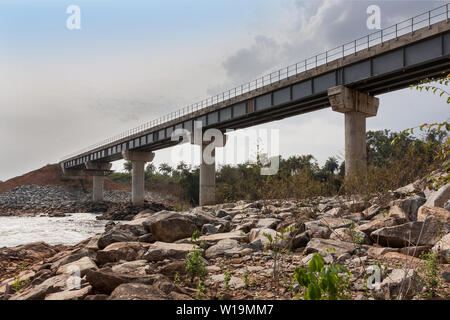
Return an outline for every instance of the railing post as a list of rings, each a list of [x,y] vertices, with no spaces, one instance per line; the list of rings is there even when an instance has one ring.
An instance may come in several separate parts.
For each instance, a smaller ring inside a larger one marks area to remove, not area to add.
[[[429,25],[428,23],[428,28],[431,29],[431,11],[428,11],[428,19]]]
[[[325,52],[325,57],[326,65],[328,65],[328,51]]]
[[[449,10],[448,5],[448,4],[446,4],[446,21],[448,24],[449,18],[448,10],[449,12],[448,8]]]

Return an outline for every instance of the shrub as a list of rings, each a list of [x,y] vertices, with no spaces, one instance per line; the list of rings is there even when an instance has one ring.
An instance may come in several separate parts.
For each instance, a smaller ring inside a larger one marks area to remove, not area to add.
[[[303,296],[305,300],[327,300],[345,299],[347,298],[349,283],[348,279],[351,273],[346,268],[339,265],[332,264],[329,266],[324,266],[324,261],[321,255],[316,253],[313,256],[309,264],[307,269],[296,267],[294,273],[294,277],[300,286],[305,288]]]

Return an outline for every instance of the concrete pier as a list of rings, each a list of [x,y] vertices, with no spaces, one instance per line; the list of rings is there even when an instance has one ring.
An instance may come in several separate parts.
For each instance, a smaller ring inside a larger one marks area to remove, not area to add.
[[[93,201],[95,202],[104,201],[104,178],[105,172],[109,172],[111,168],[112,164],[111,163],[91,162],[87,162],[85,166],[87,171],[91,172],[93,177],[93,187],[92,191],[93,195]]]
[[[361,92],[342,86],[339,86],[328,89],[329,100],[333,111],[339,112],[345,114],[345,172],[346,176],[361,175],[365,175],[367,171],[366,130],[366,118],[376,116],[379,104],[379,99]]]
[[[143,152],[131,151],[127,150],[122,152],[123,158],[128,161],[131,161],[132,165],[132,201],[133,205],[137,206],[141,206],[144,204],[145,182],[145,163],[153,161],[155,154],[152,152]]]
[[[204,141],[200,144],[201,155],[199,185],[199,205],[214,205],[216,200],[215,197],[215,178],[216,180],[215,171],[216,167],[215,160],[215,154],[216,148],[225,146],[227,140],[225,135],[217,129],[208,129],[203,136]]]
[[[215,160],[215,148],[210,155],[213,157],[214,161],[209,164],[205,161],[203,156],[201,158],[200,170],[199,185],[199,205],[211,205],[215,204]],[[202,144],[201,149],[201,155],[203,155],[206,147],[206,144]]]

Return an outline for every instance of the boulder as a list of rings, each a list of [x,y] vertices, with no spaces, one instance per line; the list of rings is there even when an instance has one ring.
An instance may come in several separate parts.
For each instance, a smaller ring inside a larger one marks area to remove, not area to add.
[[[306,231],[299,234],[297,234],[291,239],[289,243],[290,245],[290,250],[294,250],[294,249],[306,247],[310,240],[310,232]]]
[[[48,279],[42,283],[38,285],[27,288],[19,292],[12,296],[9,300],[40,300],[44,299],[46,295],[57,292],[66,290],[67,286],[67,280],[69,279],[69,275],[65,274],[62,274]]]
[[[125,283],[117,286],[111,294],[108,300],[162,300],[166,299],[165,294],[160,290],[151,285],[148,285],[136,283]]]
[[[401,269],[395,269],[381,282],[381,291],[385,298],[390,300],[395,299],[401,299],[410,298],[417,292],[419,288],[419,284],[417,272],[413,269],[409,269],[405,270]]]
[[[143,224],[149,233],[150,232],[157,241],[168,242],[173,242],[180,239],[189,238],[197,229],[197,225],[187,216],[179,213],[166,211],[162,211],[155,214],[146,220]]]
[[[198,249],[198,246],[194,246],[191,244],[180,244],[174,243],[156,242],[150,245],[147,252],[142,257],[148,261],[161,261],[167,259],[184,259],[187,253],[195,248]]]
[[[382,208],[380,205],[376,204],[375,204],[370,207],[366,209],[362,212],[364,216],[364,219],[369,220],[370,220],[374,217],[381,212]]]
[[[221,240],[214,245],[208,248],[205,252],[205,257],[209,259],[214,258],[218,256],[225,255],[229,256],[242,250],[243,248],[239,243],[238,241],[231,239],[223,239],[225,240]]]
[[[88,295],[89,295],[93,288],[89,285],[85,287],[78,290],[67,290],[55,293],[50,294],[45,297],[45,300],[82,300]]]
[[[370,236],[371,233],[379,229],[386,227],[390,227],[398,225],[407,222],[406,219],[402,218],[397,218],[389,216],[387,216],[382,218],[376,219],[364,224],[357,227],[354,229],[356,230],[364,232],[366,235]]]
[[[82,278],[86,274],[88,270],[96,270],[97,266],[93,260],[88,257],[84,257],[76,261],[62,266],[57,270],[57,274],[71,274],[78,273],[79,271],[79,276]]]
[[[340,229],[335,229],[332,233],[330,237],[331,240],[335,240],[349,242],[359,244],[370,244],[371,242],[369,238],[364,232],[357,230],[352,230],[349,228],[338,228]]]
[[[132,261],[126,262],[119,264],[113,265],[111,268],[112,272],[122,274],[134,275],[139,276],[145,276],[147,273],[148,268],[149,270],[148,262],[145,260],[135,260],[137,261]]]
[[[122,274],[113,272],[111,268],[103,268],[98,270],[90,270],[86,275],[86,279],[88,282],[96,292],[107,294],[110,294],[115,288],[124,283],[139,283],[151,285],[155,283],[160,277],[160,275],[146,275],[146,276],[131,274]]]
[[[450,228],[450,211],[446,210],[445,208],[421,206],[418,211],[418,216],[417,220],[420,221],[425,221],[427,218],[432,216],[436,218],[440,221],[448,228]]]
[[[336,256],[339,256],[343,254],[348,253],[352,254],[355,251],[356,247],[351,243],[346,242],[327,239],[313,238],[309,242],[305,249],[305,253],[307,254],[319,252],[328,252]]]
[[[278,233],[275,230],[266,228],[255,228],[250,231],[250,232],[248,236],[249,242],[253,242],[256,240],[261,240],[264,246],[269,245],[269,241],[268,237],[264,234],[267,234],[271,236],[274,242]]]
[[[409,246],[433,246],[440,238],[437,226],[439,225],[435,219],[428,219],[426,222],[418,221],[411,222],[396,226],[382,228],[371,233],[371,238],[374,243],[389,247],[397,247],[399,248]]]
[[[108,231],[103,234],[98,241],[98,248],[103,249],[112,243],[121,242],[128,242],[137,241],[140,236],[147,234],[143,226],[137,225],[118,224],[113,227]]]
[[[416,196],[403,199],[399,199],[392,201],[391,206],[397,206],[404,212],[405,216],[408,220],[409,221],[416,221],[417,217],[418,209],[426,202],[425,198],[418,195],[416,195]]]
[[[435,245],[432,249],[433,252],[437,254],[440,260],[444,263],[450,263],[450,233],[441,238]]]
[[[346,228],[352,225],[353,221],[349,219],[337,218],[323,218],[319,220],[319,223],[324,226],[331,229]]]
[[[330,216],[333,217],[340,217],[345,214],[345,212],[343,208],[339,207],[334,207],[336,208],[332,208],[326,211],[325,214]]]
[[[222,233],[218,233],[210,235],[201,236],[199,239],[201,241],[205,241],[208,243],[212,242],[215,243],[221,240],[227,239],[231,239],[241,241],[246,241],[247,237],[243,232],[239,231],[231,231],[233,232]]]
[[[259,220],[256,225],[256,228],[262,228],[275,229],[277,226],[281,221],[281,220],[273,218],[265,218]]]
[[[146,251],[149,245],[145,244],[138,242],[116,242],[97,252],[97,260],[99,264],[104,264],[110,262],[117,262],[122,260],[129,261],[136,260],[140,260]]]
[[[439,207],[444,208],[445,203],[450,199],[450,183],[447,183],[447,184],[443,186],[436,191],[431,192],[431,193],[427,198],[427,200],[424,206],[431,207]]]

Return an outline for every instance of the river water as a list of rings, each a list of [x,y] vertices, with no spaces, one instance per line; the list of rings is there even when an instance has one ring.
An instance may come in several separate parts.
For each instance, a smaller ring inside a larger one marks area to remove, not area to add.
[[[98,233],[103,233],[105,224],[109,221],[95,219],[96,215],[89,213],[75,213],[62,217],[0,217],[0,247],[9,247],[39,241],[43,241],[52,245],[58,244],[73,245],[78,243]]]

